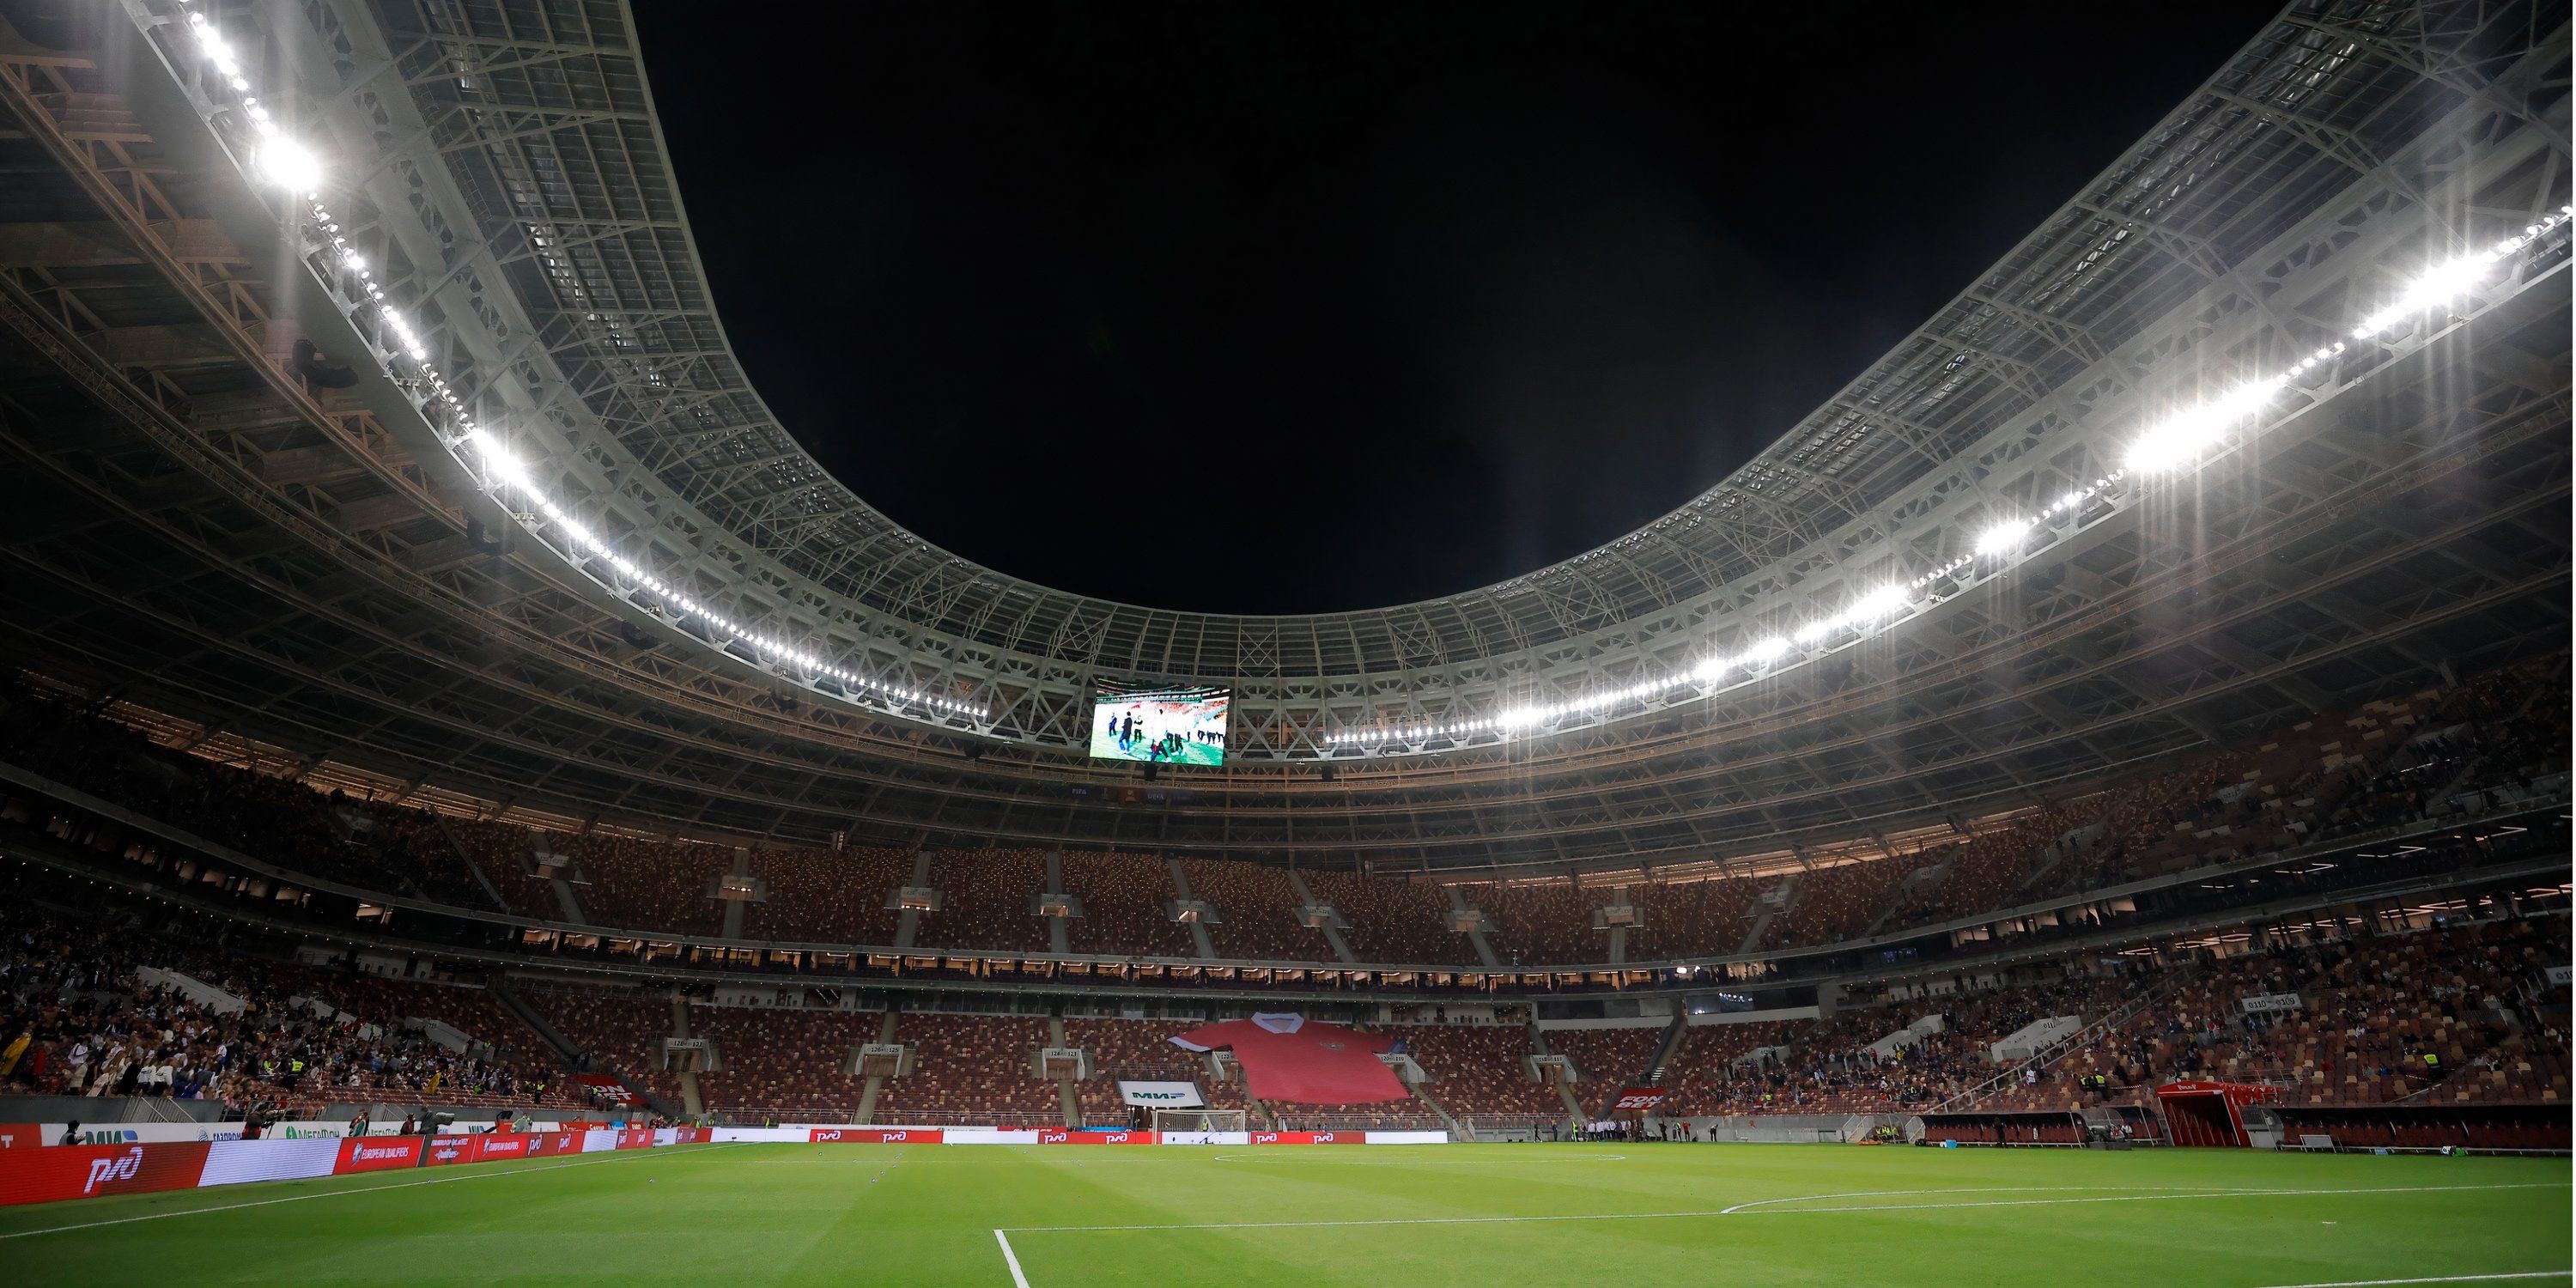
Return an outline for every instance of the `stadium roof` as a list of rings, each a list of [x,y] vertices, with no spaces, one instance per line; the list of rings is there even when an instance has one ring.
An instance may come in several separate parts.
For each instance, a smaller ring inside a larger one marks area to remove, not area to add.
[[[6,531],[33,609],[9,624],[31,664],[327,757],[558,810],[733,832],[1169,846],[1436,866],[1690,865],[1877,839],[2565,639],[2567,307],[2564,230],[2521,249],[2496,277],[2334,362],[2260,430],[2181,482],[2100,489],[2001,567],[1976,562],[1985,534],[2117,474],[2143,426],[2317,350],[2444,258],[2516,236],[2567,200],[2564,6],[2295,3],[2210,82],[1920,329],[1743,469],[1657,523],[1576,559],[1465,595],[1364,613],[1274,619],[1173,613],[1069,596],[966,563],[906,533],[813,465],[747,386],[710,305],[622,4],[331,5],[263,31],[245,7],[133,4],[153,39],[2,50],[19,184],[0,210],[13,245],[5,415],[19,470]],[[1152,786],[1077,759],[1095,683],[1160,675],[1234,684],[1233,768]],[[308,209],[267,196],[237,97],[181,33],[183,10],[275,55],[248,59],[323,157],[336,252]],[[1815,648],[1794,671],[1697,683],[1697,668],[1891,583],[1931,588],[1896,629]],[[279,375],[298,327],[330,353],[386,356],[342,391]],[[560,513],[535,513],[456,429],[461,414],[490,427]],[[781,214],[780,254],[809,253],[807,220]],[[402,377],[416,346],[448,383]],[[1903,254],[1902,210],[1873,254]],[[1498,713],[1543,709],[1547,718],[1497,730]],[[754,638],[831,662],[800,666]],[[398,300],[420,333],[383,322]]]

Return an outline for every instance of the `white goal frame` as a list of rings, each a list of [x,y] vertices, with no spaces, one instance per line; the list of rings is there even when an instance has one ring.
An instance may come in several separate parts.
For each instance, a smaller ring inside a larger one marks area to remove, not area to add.
[[[1152,1111],[1152,1128],[1158,1132],[1243,1132],[1247,1130],[1247,1110],[1189,1109],[1155,1107]]]

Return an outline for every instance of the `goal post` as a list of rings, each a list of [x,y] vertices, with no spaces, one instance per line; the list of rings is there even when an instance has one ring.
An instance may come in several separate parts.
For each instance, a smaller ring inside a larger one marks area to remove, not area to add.
[[[1247,1110],[1156,1108],[1152,1110],[1154,1130],[1160,1133],[1190,1133],[1243,1132],[1247,1130]]]

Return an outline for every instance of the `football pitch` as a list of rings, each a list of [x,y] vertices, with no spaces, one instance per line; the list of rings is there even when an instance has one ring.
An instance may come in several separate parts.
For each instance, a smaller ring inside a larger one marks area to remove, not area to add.
[[[2283,1155],[2240,1151],[2009,1151],[1817,1146],[1535,1145],[1221,1148],[719,1144],[0,1209],[0,1267],[21,1284],[473,1284],[505,1279],[556,1283],[973,1285],[985,1288],[1082,1288],[1098,1285],[1905,1285],[2269,1288],[2276,1285],[2549,1284],[2569,1281],[2571,1166],[2567,1160]]]

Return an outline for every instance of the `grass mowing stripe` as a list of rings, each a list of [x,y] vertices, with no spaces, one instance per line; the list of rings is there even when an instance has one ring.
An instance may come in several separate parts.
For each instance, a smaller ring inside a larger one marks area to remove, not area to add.
[[[1346,1220],[1007,1227],[1010,1232],[1029,1233],[1269,1229],[1471,1224],[1497,1224],[1707,1218],[1734,1215],[1782,1215],[2171,1200],[2188,1199],[2379,1194],[2567,1188],[2567,1183],[2548,1182],[2523,1184],[2295,1189],[2222,1189],[2121,1196],[1919,1204],[1879,1205],[1751,1211],[1757,1204],[1750,1203],[1722,1209],[1637,1213],[1553,1214],[1403,1218],[1366,1218]],[[1996,1192],[1988,1189],[1869,1192],[1892,1197],[1916,1194]],[[1794,1202],[1856,1195],[1819,1195],[1758,1202]]]
[[[2077,1277],[2089,1288],[2572,1288],[2537,1269],[2576,1264],[2567,1224],[2569,1160],[2276,1155],[2255,1151],[1935,1151],[1784,1146],[1623,1146],[1624,1161],[1578,1162],[1598,1148],[1474,1145],[1369,1150],[1370,1162],[1414,1158],[1420,1168],[1216,1162],[1213,1151],[762,1143],[697,1158],[699,1147],[534,1160],[533,1167],[680,1153],[652,1166],[539,1177],[514,1185],[420,1188],[318,1208],[300,1202],[224,1212],[221,1221],[147,1221],[0,1242],[0,1283],[168,1286],[173,1264],[206,1288],[265,1288],[284,1281],[391,1288],[488,1288],[493,1265],[549,1267],[560,1282],[632,1288],[704,1288],[719,1281],[768,1288],[844,1288],[854,1282],[1000,1288],[1309,1287],[1326,1282],[1460,1288],[1617,1280],[1622,1288],[1863,1288],[2042,1288]],[[79,1210],[0,1210],[0,1232],[304,1195],[371,1181],[363,1176],[225,1192],[104,1198]],[[384,1173],[378,1184],[496,1173],[530,1163]],[[2158,1199],[2179,1194],[2206,1202],[2119,1201],[2054,1207],[1964,1206],[1993,1200]],[[1746,1218],[1871,1205],[1941,1209],[1764,1220]],[[1024,1228],[1164,1227],[1051,1240]],[[1743,1212],[1675,1220],[1672,1211],[1754,1206]],[[1530,1223],[1519,1215],[1583,1216],[1625,1217]],[[1562,1165],[1509,1166],[1536,1154]]]
[[[658,1150],[619,1151],[603,1158],[574,1160],[545,1166],[525,1166],[487,1172],[475,1172],[383,1184],[359,1186],[236,1203],[196,1207],[29,1230],[0,1232],[0,1239],[13,1239],[215,1212],[225,1212],[316,1199],[371,1193],[474,1179],[483,1179],[554,1171],[591,1164],[654,1156],[671,1157],[678,1153],[701,1153],[734,1146],[727,1144],[694,1148],[687,1146],[665,1146]]]

